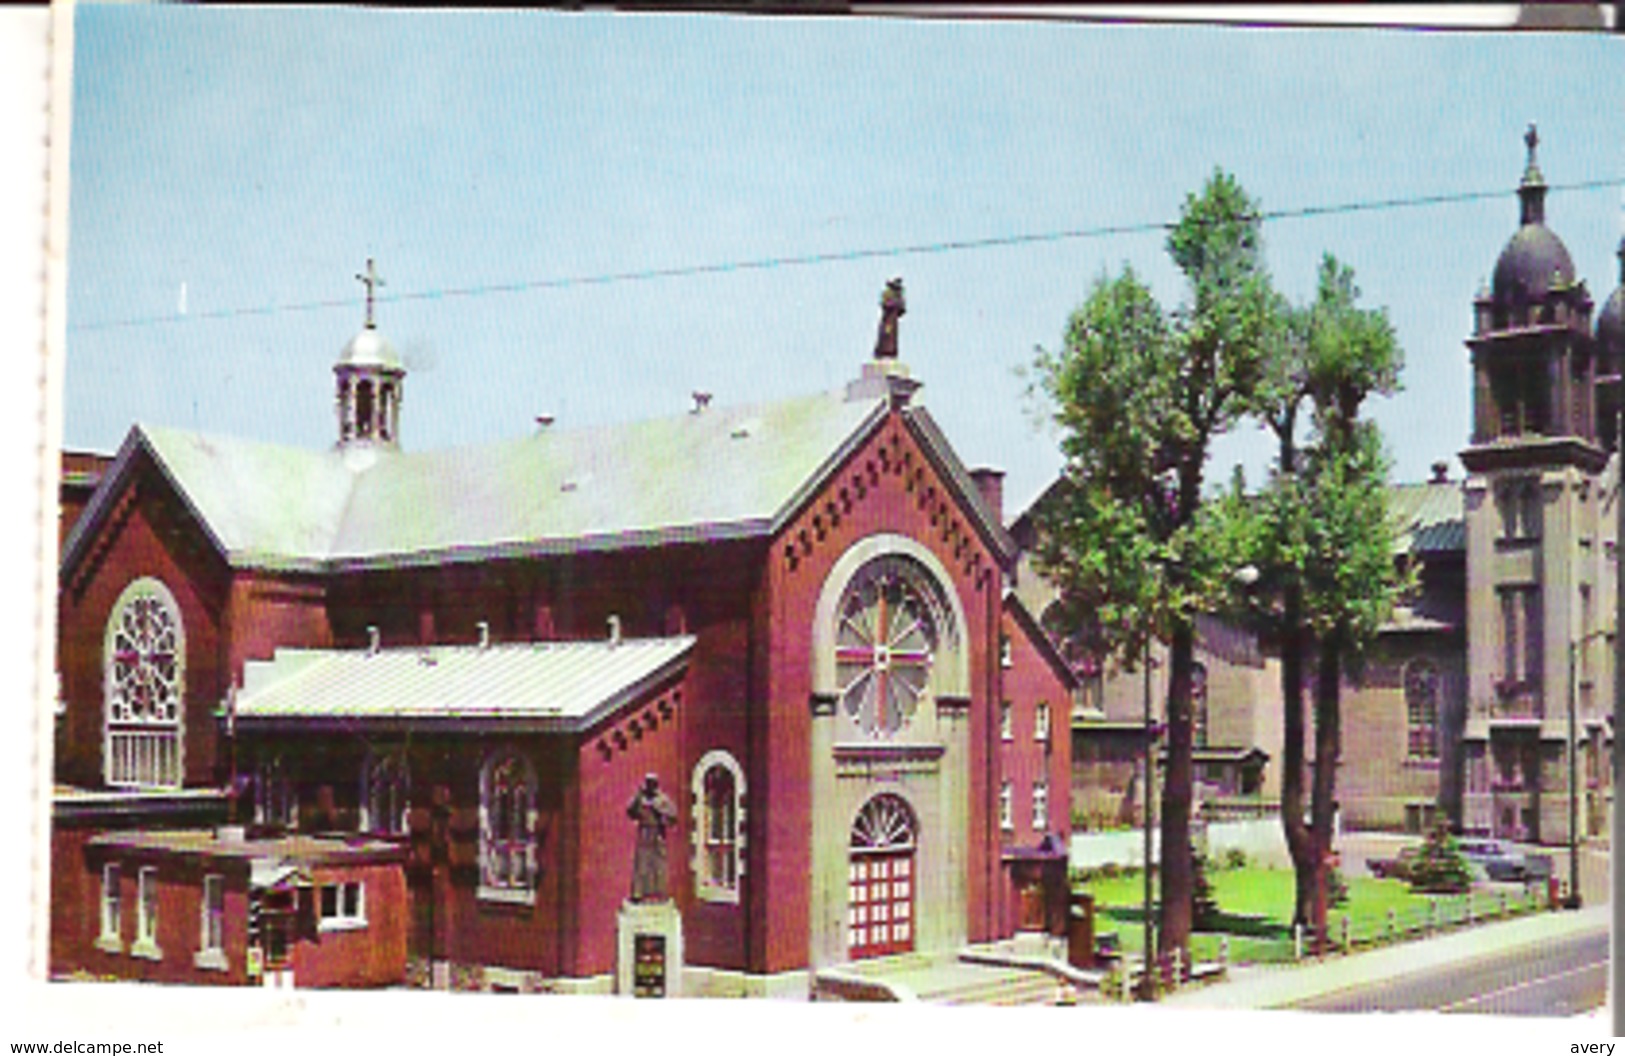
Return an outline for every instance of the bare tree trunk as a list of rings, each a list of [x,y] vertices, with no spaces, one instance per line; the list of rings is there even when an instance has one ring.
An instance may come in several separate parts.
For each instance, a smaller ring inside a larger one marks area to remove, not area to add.
[[[1336,773],[1340,751],[1340,636],[1334,633],[1325,637],[1319,644],[1318,674],[1315,698],[1315,754],[1311,811],[1314,852],[1314,907],[1313,923],[1318,953],[1324,953],[1327,940],[1328,893],[1327,884],[1332,845],[1336,799]]]
[[[1302,584],[1289,581],[1283,591],[1281,650],[1283,704],[1284,712],[1281,786],[1281,820],[1286,843],[1295,873],[1296,889],[1293,923],[1307,925],[1311,918],[1311,902],[1314,882],[1313,863],[1315,855],[1306,819],[1305,772],[1305,733],[1303,687],[1303,665],[1306,637],[1301,624]]]
[[[1189,964],[1189,940],[1192,928],[1193,888],[1190,818],[1193,779],[1191,694],[1194,636],[1192,624],[1182,621],[1175,626],[1170,640],[1170,675],[1167,711],[1168,747],[1161,806],[1161,929],[1157,951],[1165,957],[1178,949],[1183,964]]]

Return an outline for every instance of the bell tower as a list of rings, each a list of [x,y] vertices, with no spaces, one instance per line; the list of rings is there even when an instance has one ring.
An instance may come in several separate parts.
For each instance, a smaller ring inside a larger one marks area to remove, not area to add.
[[[365,271],[355,276],[366,288],[366,311],[364,328],[345,346],[333,368],[336,378],[336,406],[338,421],[338,447],[360,446],[399,450],[399,410],[402,400],[405,368],[393,346],[377,331],[375,317],[376,289],[384,284],[377,273],[374,260],[369,257]]]
[[[1594,714],[1605,694],[1588,659],[1601,654],[1603,542],[1599,508],[1607,457],[1598,421],[1598,361],[1591,326],[1592,300],[1563,243],[1545,224],[1546,185],[1537,162],[1538,134],[1532,124],[1526,134],[1527,162],[1519,188],[1520,224],[1496,262],[1492,283],[1475,298],[1473,334],[1467,339],[1474,381],[1471,443],[1460,455],[1468,474],[1464,497],[1467,533],[1468,713],[1462,748],[1462,827],[1512,840],[1558,842],[1569,835],[1570,707]]]

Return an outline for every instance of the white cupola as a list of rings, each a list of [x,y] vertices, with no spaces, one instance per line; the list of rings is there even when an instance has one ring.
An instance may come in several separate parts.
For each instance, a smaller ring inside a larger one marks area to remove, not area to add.
[[[374,261],[369,257],[366,271],[355,277],[366,286],[366,312],[364,328],[345,346],[333,368],[336,378],[336,406],[339,429],[338,447],[343,448],[360,445],[399,449],[399,412],[402,396],[405,368],[394,347],[376,330],[375,315],[376,288],[384,284],[376,272]]]

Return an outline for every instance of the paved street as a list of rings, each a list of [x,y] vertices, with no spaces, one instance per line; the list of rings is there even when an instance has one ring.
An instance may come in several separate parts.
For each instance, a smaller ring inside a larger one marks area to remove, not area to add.
[[[1565,937],[1540,946],[1502,951],[1438,969],[1356,987],[1288,1006],[1297,1009],[1324,1011],[1427,1011],[1532,1015],[1571,1015],[1603,1006],[1607,985],[1608,934],[1605,928]]]
[[[1567,1015],[1600,1007],[1606,989],[1609,906],[1596,902],[1579,912],[1544,913],[1448,933],[1436,938],[1400,944],[1308,965],[1236,969],[1228,981],[1181,992],[1166,999],[1168,1004],[1192,1007],[1258,1009],[1281,1008],[1328,1010],[1431,1009],[1458,1012]]]

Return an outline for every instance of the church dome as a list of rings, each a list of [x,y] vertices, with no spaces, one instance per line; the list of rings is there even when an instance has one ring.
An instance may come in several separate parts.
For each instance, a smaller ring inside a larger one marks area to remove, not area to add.
[[[1561,239],[1542,223],[1525,223],[1513,236],[1500,255],[1493,274],[1492,295],[1497,304],[1530,304],[1544,300],[1552,290],[1572,287],[1576,277],[1573,262]]]
[[[345,346],[338,359],[336,366],[383,368],[389,370],[403,370],[403,364],[393,345],[374,328],[369,326],[361,331]]]
[[[1598,346],[1605,351],[1611,351],[1618,355],[1625,355],[1625,238],[1622,238],[1619,249],[1621,268],[1620,284],[1608,298],[1597,319],[1596,334]]]

